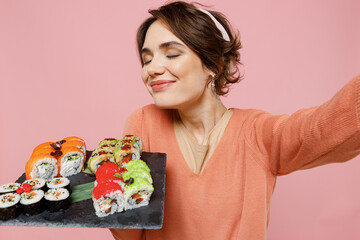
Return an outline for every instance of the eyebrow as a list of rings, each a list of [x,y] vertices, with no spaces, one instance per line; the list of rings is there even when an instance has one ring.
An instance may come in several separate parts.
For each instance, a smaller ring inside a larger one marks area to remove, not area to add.
[[[182,44],[178,42],[174,41],[168,41],[170,42],[165,42],[161,44],[160,44],[159,48],[162,49],[167,48],[173,46],[173,45],[183,47],[183,48],[186,47]],[[151,52],[150,49],[146,48],[143,48],[140,53],[141,56],[142,54]]]

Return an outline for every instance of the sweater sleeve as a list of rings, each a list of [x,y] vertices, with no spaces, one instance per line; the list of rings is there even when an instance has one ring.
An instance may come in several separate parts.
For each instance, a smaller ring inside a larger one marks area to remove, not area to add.
[[[360,88],[360,75],[354,78],[344,87],[330,100],[319,106],[300,110],[291,115],[284,115],[276,116],[264,113],[256,117],[253,123],[255,128],[255,137],[253,138],[257,143],[262,153],[266,154],[269,161],[267,164],[274,175],[283,175],[299,169],[306,169],[330,163],[340,162],[344,162],[353,158],[360,153],[360,126],[359,122]]]

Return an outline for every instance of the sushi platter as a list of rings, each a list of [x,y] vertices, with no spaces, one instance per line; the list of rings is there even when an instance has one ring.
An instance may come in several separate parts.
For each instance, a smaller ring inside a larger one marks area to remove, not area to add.
[[[166,154],[160,153],[142,152],[141,159],[145,161],[150,169],[153,182],[153,192],[148,205],[116,213],[102,217],[97,216],[94,207],[93,199],[88,199],[72,203],[66,210],[52,212],[50,211],[44,211],[38,214],[28,216],[25,214],[20,214],[17,218],[4,221],[0,220],[0,226],[24,226],[67,227],[75,228],[79,227],[100,228],[146,229],[160,229],[163,223],[164,211],[165,185]],[[68,177],[71,183],[70,186],[72,188],[96,181],[96,177],[92,174],[81,172]],[[16,183],[23,183],[26,179],[25,173],[16,180]],[[86,161],[90,158],[92,151],[86,151]]]

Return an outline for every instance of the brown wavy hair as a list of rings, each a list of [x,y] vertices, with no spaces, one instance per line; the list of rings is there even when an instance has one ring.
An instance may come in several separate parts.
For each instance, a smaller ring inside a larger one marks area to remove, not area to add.
[[[158,9],[150,9],[149,12],[152,16],[145,20],[138,29],[137,34],[137,38],[138,52],[141,60],[140,54],[144,43],[147,31],[152,23],[157,20],[161,20],[168,25],[171,31],[189,47],[193,51],[199,56],[203,64],[210,70],[215,73],[214,81],[216,94],[220,95],[224,95],[228,93],[231,84],[239,82],[242,78],[237,64],[241,64],[239,50],[242,48],[238,33],[234,34],[228,21],[224,15],[216,11],[209,11],[221,24],[225,29],[230,37],[230,41],[225,40],[213,21],[209,16],[198,9],[194,4],[204,6],[198,3],[188,3],[181,1],[175,1],[162,6]]]

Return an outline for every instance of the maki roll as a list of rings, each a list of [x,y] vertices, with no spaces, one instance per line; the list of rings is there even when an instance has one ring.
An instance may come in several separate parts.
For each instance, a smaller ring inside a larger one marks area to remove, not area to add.
[[[47,182],[47,187],[48,189],[63,188],[67,189],[71,195],[70,179],[62,177],[57,177]]]
[[[34,148],[33,153],[33,154],[37,152],[39,150],[47,149],[54,150],[53,146],[54,142],[46,142],[41,144],[40,144]]]
[[[118,184],[122,187],[124,187],[124,180],[121,175],[123,171],[121,171],[115,163],[111,163],[109,162],[99,167],[96,172],[96,182],[95,180],[94,185],[96,188],[97,184],[100,184],[106,182],[114,182]],[[115,176],[115,175],[120,176],[120,178]]]
[[[9,193],[15,193],[17,189],[22,185],[18,183],[7,183],[9,184],[4,184],[0,186],[0,195],[6,194]]]
[[[0,195],[0,220],[4,221],[7,220],[14,219],[19,215],[20,211],[19,207],[20,195],[19,195],[16,193],[5,193],[7,194]]]
[[[114,148],[119,141],[118,139],[112,138],[106,138],[100,142],[97,148],[97,149],[108,148]]]
[[[59,142],[63,144],[64,143],[68,141],[74,141],[72,140],[81,141],[84,143],[86,142],[81,138],[76,136],[69,136],[71,137],[67,137],[63,139],[60,141]]]
[[[77,140],[70,140],[72,141],[67,141],[62,144],[61,146],[62,148],[71,147],[76,147],[82,151],[85,157],[86,155],[86,145],[83,141]]]
[[[41,178],[33,178],[35,179],[30,179],[26,180],[23,184],[28,183],[31,187],[31,189],[36,190],[41,190],[45,192],[47,190],[46,187],[46,180]]]
[[[87,163],[88,170],[89,169],[94,173],[96,173],[97,169],[102,165],[109,162],[115,162],[114,159],[113,152],[113,148],[102,148],[104,149],[99,149],[94,151],[91,155]]]
[[[142,168],[137,168],[135,169],[126,171],[122,176],[124,181],[126,181],[130,179],[131,178],[135,178],[133,179],[140,178],[144,178],[148,180],[151,185],[153,182],[152,178],[149,172]]]
[[[122,212],[124,209],[124,201],[123,190],[120,185],[117,184],[113,182],[107,182],[99,184],[94,188],[94,189],[92,193],[93,204],[95,209],[95,212],[98,217],[103,217],[107,216],[116,212]]]
[[[21,198],[20,202],[22,209],[23,214],[27,216],[30,216],[38,214],[44,211],[44,206],[43,202],[44,192],[41,190],[32,190],[30,191],[21,193]]]
[[[129,171],[131,171],[135,169],[141,168],[149,172],[150,174],[150,169],[146,163],[146,162],[140,159],[135,159],[131,161],[126,165],[126,169]]]
[[[122,171],[121,171],[115,163],[109,162],[108,162],[99,167],[96,173],[96,177],[99,178],[103,177],[104,176],[113,175],[117,173],[121,174]]]
[[[147,179],[143,178],[131,178],[126,181],[125,182],[126,186],[125,187],[125,210],[133,209],[136,208],[148,205],[150,200],[150,196],[151,196],[154,190],[153,186]]]
[[[119,144],[115,147],[114,151],[114,155],[116,164],[120,167],[126,167],[127,163],[134,159],[139,159],[140,157],[140,153],[138,149],[133,146],[128,144],[122,145],[123,144]]]
[[[45,194],[45,200],[46,206],[48,211],[52,212],[56,212],[65,210],[69,208],[71,204],[69,196],[70,196],[69,192],[67,189],[63,188],[53,188],[48,190]]]
[[[123,141],[133,141],[137,143],[139,147],[139,152],[142,153],[143,146],[141,141],[140,138],[135,135],[126,135],[120,140]]]
[[[37,154],[32,156],[27,162],[25,168],[26,179],[38,178],[42,178],[46,180],[53,178],[58,174],[57,160],[55,157],[48,153],[40,153],[42,154]]]
[[[59,171],[59,175],[63,177],[66,177],[74,175],[78,173],[82,170],[84,166],[84,162],[85,158],[84,154],[81,150],[76,147],[70,147],[70,146],[65,148],[65,147],[61,149],[62,154],[59,158],[57,162],[58,167]]]

